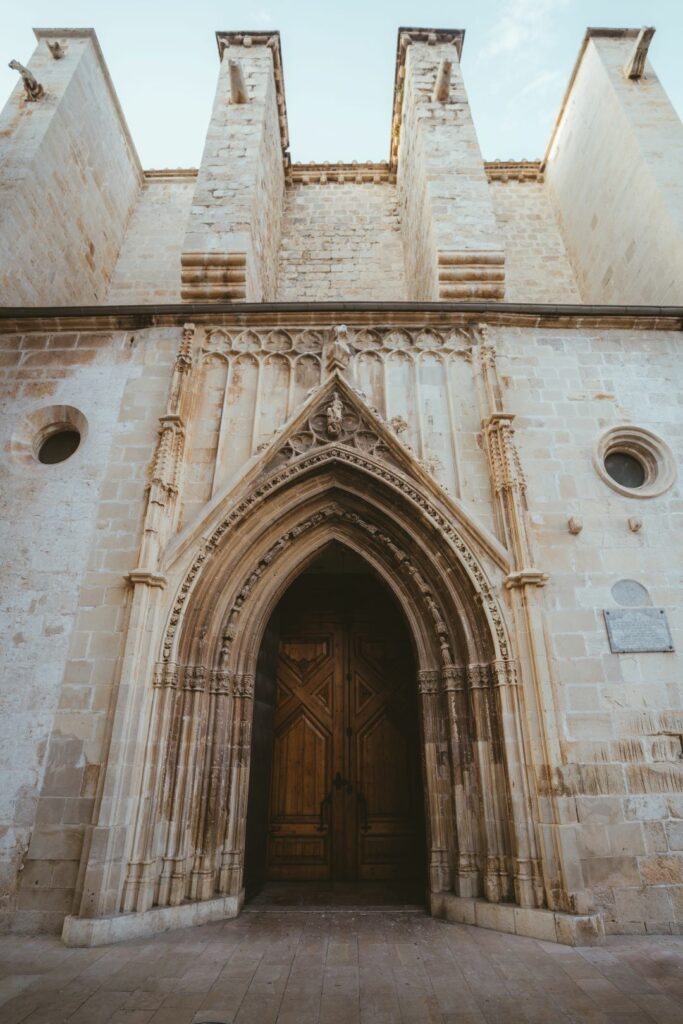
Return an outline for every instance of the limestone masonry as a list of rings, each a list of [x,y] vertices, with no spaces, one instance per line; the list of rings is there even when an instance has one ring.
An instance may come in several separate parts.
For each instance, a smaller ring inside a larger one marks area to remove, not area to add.
[[[244,902],[256,760],[250,756],[278,603],[295,579],[333,551],[352,552],[399,606],[416,663],[427,907],[436,916],[571,944],[599,943],[607,932],[683,932],[683,506],[679,469],[683,453],[683,129],[646,56],[652,30],[588,29],[542,160],[486,163],[480,152],[460,68],[464,31],[402,28],[398,34],[394,103],[387,163],[297,164],[290,161],[283,61],[278,33],[219,32],[216,95],[199,169],[144,170],[92,29],[35,29],[37,46],[0,117],[1,552],[3,568],[0,657],[0,928],[61,933],[66,943],[88,946],[238,914]],[[299,814],[327,842],[325,783]]]

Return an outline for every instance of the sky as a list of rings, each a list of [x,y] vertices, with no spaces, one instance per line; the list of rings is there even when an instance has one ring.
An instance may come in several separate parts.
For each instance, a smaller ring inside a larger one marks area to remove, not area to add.
[[[539,159],[543,153],[586,26],[657,27],[649,58],[680,116],[683,112],[683,4],[678,0],[413,0],[352,0],[339,4],[323,0],[35,0],[0,0],[0,105],[16,84],[16,73],[6,67],[11,58],[27,64],[35,45],[32,27],[94,27],[144,168],[198,167],[219,72],[215,30],[280,30],[292,156],[293,161],[382,161],[388,157],[397,27],[465,28],[462,70],[484,159]]]

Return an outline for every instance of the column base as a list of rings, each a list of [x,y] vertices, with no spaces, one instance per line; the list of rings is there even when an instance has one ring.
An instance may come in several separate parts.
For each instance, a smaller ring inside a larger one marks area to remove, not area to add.
[[[87,947],[105,945],[135,938],[146,937],[173,929],[197,926],[238,916],[244,902],[244,890],[235,896],[223,896],[203,901],[183,903],[177,906],[155,907],[143,912],[122,914],[99,918],[83,918],[69,915],[65,918],[61,937],[65,945],[72,947]]]
[[[566,913],[532,908],[524,908],[508,903],[490,903],[483,899],[463,897],[450,893],[431,893],[429,897],[431,915],[455,923],[461,923],[573,946],[592,946],[604,944],[605,938],[604,920],[601,914],[574,915]]]

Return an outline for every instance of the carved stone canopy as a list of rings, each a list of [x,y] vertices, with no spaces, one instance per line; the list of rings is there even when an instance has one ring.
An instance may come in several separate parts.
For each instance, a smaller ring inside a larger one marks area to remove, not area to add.
[[[327,381],[313,392],[303,407],[266,448],[272,451],[271,459],[266,459],[264,469],[268,472],[290,460],[319,448],[335,444],[358,450],[391,463],[397,463],[395,446],[401,449],[400,461],[415,460],[415,456],[400,442],[391,429],[337,371]]]

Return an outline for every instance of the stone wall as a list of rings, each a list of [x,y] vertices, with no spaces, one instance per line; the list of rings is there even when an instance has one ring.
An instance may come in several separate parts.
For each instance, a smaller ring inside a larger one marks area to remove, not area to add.
[[[636,31],[591,30],[547,157],[546,179],[558,216],[584,301],[607,303],[677,304],[683,301],[683,147],[683,127],[649,62],[641,79],[629,80],[623,70],[634,47]]]
[[[180,257],[197,177],[156,174],[147,176],[130,220],[112,276],[106,302],[113,304],[176,303],[181,301],[181,268]]]
[[[588,886],[605,915],[608,931],[667,931],[683,925],[683,771],[681,767],[683,614],[680,598],[682,549],[680,534],[683,433],[676,394],[681,342],[675,333],[606,331],[602,332],[496,330],[500,373],[507,384],[506,403],[515,414],[515,434],[528,487],[527,496],[541,568],[551,576],[543,592],[547,610],[547,635],[552,654],[553,690],[560,716],[563,764],[555,769],[556,787],[578,793],[567,814],[580,823],[579,840]],[[595,441],[608,427],[627,422],[655,432],[672,448],[678,468],[679,480],[663,495],[645,499],[616,493],[597,473],[592,460]],[[653,606],[665,608],[676,652],[672,653],[615,654],[610,649],[602,611],[619,607],[610,589],[621,579],[635,580],[647,589]],[[569,533],[569,517],[580,521],[581,533]]]
[[[141,170],[93,31],[89,30],[61,30],[56,33],[37,31],[38,46],[28,66],[46,93],[34,102],[27,102],[20,82],[0,116],[0,303],[7,305],[94,304],[106,301],[109,282],[141,183]],[[59,60],[53,59],[46,42],[60,39],[65,55]]]
[[[286,189],[278,270],[277,300],[282,302],[346,300],[402,301],[407,297],[404,277],[403,256],[395,186],[388,182],[360,184],[329,182],[325,184],[294,183]]]
[[[460,68],[458,45],[446,41],[447,33],[440,33],[428,42],[425,33],[405,33],[405,64],[398,69],[403,78],[397,93],[396,130],[400,131],[397,158],[397,183],[400,213],[403,226],[409,296],[420,300],[502,299],[504,292],[504,253],[502,240],[494,215],[485,172]],[[444,61],[450,64],[448,88],[442,101],[433,94]]]
[[[0,745],[3,778],[0,823],[3,898],[14,890],[19,864],[28,894],[19,905],[23,911],[39,908],[56,924],[71,905],[62,890],[73,888],[80,854],[79,834],[91,813],[108,701],[82,685],[93,682],[92,663],[103,674],[118,654],[115,633],[123,626],[119,611],[107,618],[104,642],[96,640],[95,622],[104,627],[105,605],[120,604],[123,586],[120,574],[109,578],[109,590],[97,585],[81,590],[87,565],[106,565],[111,557],[106,551],[120,535],[109,533],[102,501],[113,497],[104,482],[114,463],[123,461],[124,451],[113,446],[122,395],[134,353],[125,334],[67,333],[47,335],[0,336],[2,351],[2,530],[3,594],[1,624]],[[81,446],[64,464],[44,465],[36,460],[32,446],[43,425],[64,419],[64,407],[80,410]],[[59,808],[37,816],[37,799],[44,782]],[[122,499],[126,517],[140,514],[130,492]],[[91,619],[93,628],[74,637],[75,622]],[[41,838],[41,826],[52,829],[49,844]],[[58,707],[63,715],[59,728],[54,725]],[[128,485],[128,471],[121,474],[121,486]],[[69,861],[53,872],[54,862]],[[29,894],[38,890],[43,902]],[[35,858],[45,862],[38,869]]]
[[[489,184],[496,219],[505,245],[505,274],[506,278],[505,299],[510,302],[571,303],[579,302],[580,298],[573,269],[567,254],[556,216],[543,183],[531,181],[494,181]]]
[[[564,796],[564,825],[575,826],[588,885],[613,930],[668,930],[680,924],[683,887],[680,654],[683,620],[680,605],[679,483],[661,496],[644,500],[615,493],[597,473],[592,462],[595,439],[610,425],[627,421],[654,431],[666,440],[681,463],[683,434],[676,415],[678,335],[674,332],[492,327],[488,339],[497,348],[503,406],[517,416],[514,422],[539,569],[551,577],[538,596],[544,608],[552,674],[548,683],[556,711],[561,755],[552,768],[553,787]],[[181,332],[176,326],[134,332],[4,336],[8,394],[15,400],[2,429],[7,455],[2,488],[10,584],[4,598],[3,749],[10,781],[4,799],[4,886],[15,929],[58,928],[72,904],[84,829],[91,819],[110,723],[110,709],[121,666],[130,591],[123,577],[137,565],[146,481]],[[350,327],[354,348],[349,377],[427,469],[482,528],[497,532],[496,497],[482,443],[478,330],[454,327],[393,328],[390,323]],[[216,327],[198,328],[192,404],[180,490],[183,529],[196,521],[213,498],[237,481],[323,375],[322,349],[330,327]],[[624,577],[647,587],[654,605],[666,608],[676,651],[670,654],[611,654],[601,612],[616,607],[610,587]],[[55,403],[79,408],[88,421],[87,437],[76,455],[59,466],[38,465],[30,448],[32,415]],[[569,517],[581,522],[581,533],[569,533]],[[628,522],[640,518],[643,526],[635,532]],[[17,865],[24,865],[16,893]]]
[[[226,37],[216,94],[183,247],[183,298],[188,300],[265,301],[274,299],[284,183],[282,144],[273,52],[266,38],[260,38],[256,45],[242,45],[231,37]],[[231,63],[239,70],[246,91],[244,103],[235,101],[232,94]]]
[[[3,423],[3,441],[8,450],[3,483],[5,532],[2,547],[11,585],[6,589],[2,620],[3,681],[0,749],[8,760],[3,811],[3,907],[14,912],[13,927],[20,930],[60,930],[64,915],[71,911],[85,827],[91,821],[110,729],[109,712],[120,670],[130,589],[124,577],[137,565],[146,485],[160,417],[165,407],[171,365],[180,331],[161,331],[10,336],[0,338],[14,360],[4,383],[13,396],[12,410]],[[34,430],[24,417],[42,411],[47,404],[70,405],[87,419],[87,436],[73,457],[57,465],[40,465],[27,444]],[[3,913],[0,928],[9,922]]]

